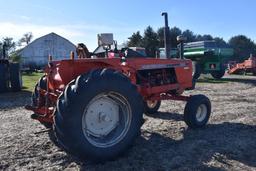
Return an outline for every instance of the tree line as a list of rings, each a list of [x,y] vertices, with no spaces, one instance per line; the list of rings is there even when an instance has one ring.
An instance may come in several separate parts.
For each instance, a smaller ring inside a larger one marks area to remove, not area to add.
[[[16,43],[12,37],[5,37],[1,39],[3,40],[0,40],[0,58],[3,54],[3,44],[5,44],[6,49],[5,49],[8,54],[11,58],[15,60],[20,60],[15,58],[19,58],[17,54],[15,52],[16,48],[19,47],[23,46],[24,45],[28,45],[31,41],[33,37],[33,34],[31,32],[27,32],[29,33],[25,33]]]
[[[203,35],[199,34],[195,34],[195,33],[188,29],[183,31],[179,28],[178,27],[174,27],[169,30],[169,34],[172,47],[177,47],[178,43],[176,39],[177,36],[182,35],[186,37],[187,37],[187,42],[203,41],[210,40],[215,40],[219,46],[229,46],[233,48],[234,50],[234,55],[233,59],[238,61],[240,62],[246,59],[250,56],[250,54],[256,55],[256,46],[255,42],[251,40],[251,39],[244,35],[239,35],[231,37],[227,43],[223,38],[217,37],[213,37],[212,35],[208,34]],[[133,33],[128,39],[127,46],[132,47],[144,47],[148,56],[155,56],[156,51],[160,48],[164,47],[164,27],[159,28],[156,32],[151,26],[148,26],[144,31],[143,35],[138,31]]]

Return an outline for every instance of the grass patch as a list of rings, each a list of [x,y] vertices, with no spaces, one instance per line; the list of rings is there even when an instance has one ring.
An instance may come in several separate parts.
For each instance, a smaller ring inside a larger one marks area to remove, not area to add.
[[[28,74],[26,73],[22,74],[23,87],[23,91],[24,90],[32,92],[34,90],[34,86],[35,86],[39,79],[40,78],[44,75],[44,73],[40,73],[32,72],[34,73],[30,73]]]

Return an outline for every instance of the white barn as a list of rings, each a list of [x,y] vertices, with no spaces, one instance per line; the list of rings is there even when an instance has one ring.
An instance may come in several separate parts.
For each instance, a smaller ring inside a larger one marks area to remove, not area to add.
[[[55,33],[50,33],[35,40],[19,51],[19,53],[22,59],[22,66],[25,67],[41,67],[45,66],[48,62],[48,58],[50,54],[53,58],[53,60],[69,59],[70,55],[71,50],[72,51],[76,52],[76,46],[68,40],[60,36]]]

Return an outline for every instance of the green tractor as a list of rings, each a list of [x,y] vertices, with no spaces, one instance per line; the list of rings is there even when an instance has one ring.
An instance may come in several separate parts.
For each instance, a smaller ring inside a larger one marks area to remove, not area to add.
[[[6,44],[4,43],[2,47],[2,54],[0,54],[0,93],[8,92],[10,90],[16,92],[21,90],[22,86],[22,79],[21,74],[20,67],[19,63],[15,63],[10,61],[7,56],[6,48]]]
[[[193,62],[193,77],[195,80],[199,78],[202,73],[206,74],[210,73],[214,79],[221,79],[224,75],[227,67],[227,63],[234,53],[233,49],[227,46],[220,45],[216,42],[213,40],[211,41],[201,41],[188,43],[184,43],[184,50],[183,54],[185,59],[191,59]],[[179,50],[175,49],[171,49],[171,56],[172,58],[176,56],[177,58],[178,54],[177,56]],[[165,50],[164,48],[160,48],[160,57],[165,54]]]

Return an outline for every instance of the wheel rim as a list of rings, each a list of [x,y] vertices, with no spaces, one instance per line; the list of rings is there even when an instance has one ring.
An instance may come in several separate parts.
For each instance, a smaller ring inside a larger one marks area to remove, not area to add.
[[[201,122],[206,118],[207,114],[207,106],[205,104],[202,104],[198,107],[197,111],[196,116],[197,121],[200,122]]]
[[[153,107],[154,109],[157,105],[158,101],[156,100],[148,100],[147,102],[147,106],[152,109]]]
[[[128,102],[123,96],[118,93],[111,92],[106,94],[106,93],[98,95],[92,99],[86,107],[84,111],[82,119],[83,133],[86,139],[93,145],[97,147],[106,148],[114,145],[121,141],[126,135],[130,127],[132,115],[130,104]]]

